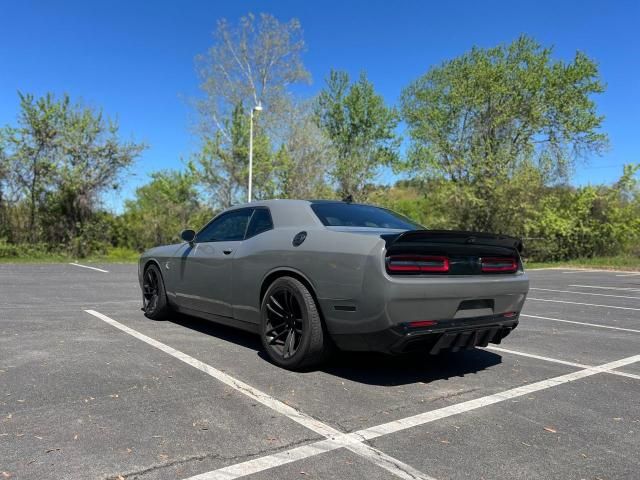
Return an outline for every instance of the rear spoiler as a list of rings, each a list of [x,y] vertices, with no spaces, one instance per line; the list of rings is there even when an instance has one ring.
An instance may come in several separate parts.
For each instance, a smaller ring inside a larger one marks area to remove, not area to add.
[[[518,238],[509,236],[478,232],[443,230],[411,230],[398,234],[386,234],[380,236],[385,240],[387,248],[401,244],[441,243],[447,243],[461,245],[465,244],[469,245],[492,246],[511,248],[521,252],[523,247],[522,240]]]

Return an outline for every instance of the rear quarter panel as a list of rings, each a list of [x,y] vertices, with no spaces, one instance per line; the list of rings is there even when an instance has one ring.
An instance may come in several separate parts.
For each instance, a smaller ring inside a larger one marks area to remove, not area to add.
[[[312,286],[321,305],[325,299],[352,299],[360,296],[367,263],[372,256],[378,258],[385,243],[380,237],[336,232],[321,228],[284,227],[263,233],[243,242],[235,254],[233,273],[234,316],[238,319],[255,323],[259,322],[260,293],[264,280],[272,273],[278,271],[293,271],[305,277]],[[292,245],[293,237],[302,230],[308,232],[305,240],[298,248]]]

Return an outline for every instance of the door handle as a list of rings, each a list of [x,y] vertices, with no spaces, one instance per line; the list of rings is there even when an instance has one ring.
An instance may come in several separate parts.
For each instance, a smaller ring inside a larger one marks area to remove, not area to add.
[[[223,253],[226,255],[228,255],[232,253],[234,251],[230,249],[225,249],[227,250],[223,250]]]

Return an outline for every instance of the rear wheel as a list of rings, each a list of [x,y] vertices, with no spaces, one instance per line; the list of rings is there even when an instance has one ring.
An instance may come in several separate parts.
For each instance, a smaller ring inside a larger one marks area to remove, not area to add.
[[[168,303],[163,280],[162,275],[157,265],[151,264],[145,270],[143,277],[143,309],[145,316],[151,319],[158,320],[166,318],[171,311],[171,309]]]
[[[330,340],[324,330],[321,318],[315,302],[311,294],[305,285],[297,279],[290,277],[280,277],[271,284],[264,296],[261,307],[261,338],[263,346],[272,361],[279,366],[289,369],[295,370],[307,368],[321,363],[327,356]]]

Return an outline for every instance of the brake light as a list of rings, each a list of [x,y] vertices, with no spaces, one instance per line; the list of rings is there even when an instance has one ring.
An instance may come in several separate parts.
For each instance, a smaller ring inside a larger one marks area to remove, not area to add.
[[[391,273],[441,273],[449,271],[449,259],[444,256],[410,255],[390,255],[386,260],[387,270]]]
[[[510,273],[517,271],[518,265],[516,259],[512,257],[486,257],[481,259],[481,268],[482,272],[489,272],[487,273],[500,272]]]

